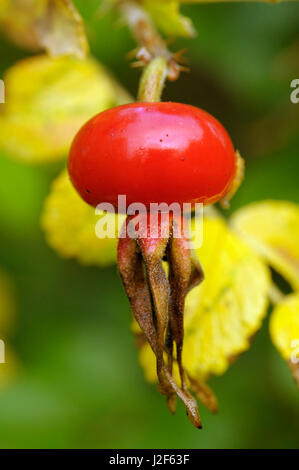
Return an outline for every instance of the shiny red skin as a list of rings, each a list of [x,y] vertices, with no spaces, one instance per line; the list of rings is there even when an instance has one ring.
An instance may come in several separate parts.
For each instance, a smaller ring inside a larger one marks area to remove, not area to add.
[[[118,195],[127,195],[127,205],[135,202],[141,202],[149,209],[152,202],[169,204],[176,202],[181,205],[185,202],[210,204],[217,201],[229,190],[235,174],[236,162],[233,144],[224,127],[213,117],[201,109],[188,105],[169,102],[157,102],[153,103],[136,103],[115,107],[98,114],[86,123],[77,134],[71,147],[68,164],[71,181],[83,199],[93,206],[103,202],[112,203],[117,210]]]

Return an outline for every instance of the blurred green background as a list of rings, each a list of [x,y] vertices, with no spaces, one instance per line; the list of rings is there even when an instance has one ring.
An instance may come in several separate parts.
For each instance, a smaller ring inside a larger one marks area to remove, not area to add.
[[[82,267],[74,261],[60,259],[47,245],[40,227],[40,213],[52,180],[62,165],[26,166],[0,156],[0,266],[11,278],[14,284],[17,309],[15,330],[10,340],[18,361],[18,369],[15,379],[0,392],[0,448],[284,448],[299,447],[299,395],[285,364],[269,341],[267,321],[254,340],[252,349],[237,361],[224,376],[212,379],[211,384],[220,401],[220,412],[215,416],[200,406],[204,427],[200,432],[191,426],[180,404],[175,417],[169,413],[163,399],[154,387],[145,382],[130,329],[130,310],[115,267],[104,269]],[[193,19],[198,35],[195,39],[176,41],[171,47],[176,50],[187,46],[192,73],[182,75],[178,81],[167,85],[163,98],[201,106],[213,114],[226,126],[246,160],[247,168],[245,182],[233,201],[230,211],[252,201],[270,198],[299,202],[299,106],[290,102],[290,80],[299,77],[299,4],[241,4],[185,5],[183,11]],[[110,14],[103,16],[96,14],[98,0],[78,0],[76,4],[86,21],[92,52],[135,95],[141,71],[131,69],[124,55],[136,46],[128,31]],[[4,70],[27,54],[0,37],[0,78]],[[10,364],[0,364],[3,369]]]

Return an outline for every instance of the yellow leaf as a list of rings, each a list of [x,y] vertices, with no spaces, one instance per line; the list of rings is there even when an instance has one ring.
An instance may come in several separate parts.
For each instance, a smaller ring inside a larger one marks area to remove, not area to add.
[[[41,5],[42,2],[40,3],[35,0],[2,0],[0,7],[0,27],[7,36],[19,46],[31,50],[39,50],[40,48],[37,33],[34,26],[35,19],[38,12],[37,7]]]
[[[299,388],[299,294],[297,293],[286,296],[275,308],[271,316],[269,324],[271,339],[283,358],[287,361]]]
[[[88,43],[85,34],[84,25],[81,17],[73,4],[72,0],[46,0],[47,5],[44,14],[37,19],[36,28],[40,44],[48,53],[55,56],[57,55],[72,54],[82,58],[88,53],[89,49]]]
[[[116,262],[116,257],[118,225],[123,223],[125,216],[109,214],[105,215],[109,224],[115,224],[115,229],[108,230],[110,237],[104,238],[98,238],[102,235],[99,221],[105,213],[95,213],[95,209],[88,205],[82,200],[73,187],[69,179],[66,169],[57,178],[53,183],[51,191],[45,202],[42,218],[42,225],[45,231],[47,241],[52,248],[58,252],[61,256],[69,258],[75,258],[83,264],[105,266]]]
[[[267,308],[268,302],[267,298],[270,285],[270,275],[266,266],[245,243],[228,228],[225,221],[217,218],[204,218],[203,233],[203,246],[196,251],[205,273],[205,279],[201,285],[193,289],[188,295],[186,301],[184,326],[185,330],[183,361],[187,373],[193,378],[204,381],[212,374],[223,374],[227,369],[234,358],[249,348],[251,339],[260,327]],[[146,378],[151,381],[156,380],[154,355],[147,344],[141,348],[140,359],[141,363],[145,370]]]
[[[91,117],[101,111],[114,105],[117,99],[115,87],[106,71],[95,61],[90,59],[82,60],[70,57],[60,57],[55,59],[44,56],[39,56],[19,62],[7,71],[5,78],[6,88],[6,103],[0,106],[0,126],[1,130],[0,139],[0,150],[10,157],[28,162],[37,162],[54,161],[66,156],[71,142],[78,129]]]
[[[191,19],[180,14],[179,7],[179,3],[175,0],[169,0],[162,2],[159,0],[143,0],[144,6],[151,16],[153,20],[159,29],[167,36],[172,36],[193,37],[196,33],[192,23]]]
[[[299,206],[291,202],[275,201],[269,201],[253,203],[241,209],[234,214],[231,220],[232,226],[257,252],[263,256],[266,261],[290,283],[295,290],[299,290]]]
[[[299,294],[290,294],[283,299],[275,308],[271,316],[269,325],[271,337],[274,344],[277,348],[284,359],[289,361],[293,357],[299,359]]]
[[[82,19],[71,0],[4,0],[4,3],[0,9],[0,25],[9,37],[20,46],[35,50],[45,49],[50,55],[57,55],[72,54],[83,58],[87,53],[89,48]]]

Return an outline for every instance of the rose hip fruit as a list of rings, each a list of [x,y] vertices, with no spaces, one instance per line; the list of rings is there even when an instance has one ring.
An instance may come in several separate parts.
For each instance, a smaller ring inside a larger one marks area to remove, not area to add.
[[[176,202],[181,204],[185,202],[210,204],[222,198],[228,191],[233,181],[236,170],[236,158],[232,142],[224,127],[213,117],[206,112],[193,106],[178,103],[164,102],[137,103],[120,106],[104,111],[91,119],[83,126],[75,138],[70,151],[68,167],[72,183],[85,201],[94,206],[102,202],[112,203],[117,208],[118,195],[126,195],[128,205],[134,202],[141,202],[149,209],[151,203],[163,202],[169,204]]]

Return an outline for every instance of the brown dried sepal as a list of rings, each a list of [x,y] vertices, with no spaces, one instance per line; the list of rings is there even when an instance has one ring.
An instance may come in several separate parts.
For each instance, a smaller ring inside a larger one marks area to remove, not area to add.
[[[182,57],[185,50],[183,50],[173,53],[169,50],[166,43],[157,31],[153,22],[149,14],[136,2],[119,2],[118,7],[124,19],[140,47],[136,49],[130,54],[131,58],[136,57],[136,61],[131,65],[134,67],[143,67],[147,65],[153,60],[158,57],[163,57],[167,62],[167,76],[168,80],[173,81],[179,77],[181,71],[188,71],[189,69],[183,65],[184,61]]]
[[[135,318],[151,347],[156,357],[157,374],[159,383],[159,391],[167,397],[167,403],[171,412],[175,412],[176,406],[176,396],[184,403],[190,421],[198,428],[202,427],[195,398],[189,392],[182,360],[182,356],[184,333],[184,303],[186,295],[190,289],[202,281],[203,273],[195,254],[190,248],[184,236],[178,238],[174,236],[181,221],[175,219],[167,214],[159,214],[156,230],[156,237],[152,237],[153,223],[148,214],[137,217],[128,217],[125,223],[119,240],[118,251],[118,265],[123,284],[132,308]],[[181,384],[180,388],[176,383],[173,376],[173,363],[175,359],[178,363]],[[133,238],[128,228],[132,222],[136,225],[137,232]],[[169,273],[167,278],[162,262],[165,259],[169,265]],[[200,386],[195,387],[195,380],[192,389],[199,395]],[[174,343],[176,347],[176,356],[174,359]],[[167,357],[167,364],[165,361],[165,352]],[[208,395],[202,391],[200,395]]]
[[[162,54],[160,55],[167,60],[168,67],[167,70],[167,76],[168,80],[173,81],[177,80],[181,72],[190,72],[190,68],[183,64],[187,60],[181,55],[185,52],[185,48],[174,53]],[[131,68],[142,68],[149,64],[155,57],[159,57],[159,55],[154,55],[150,53],[148,49],[144,47],[139,48],[135,49],[126,57],[136,59],[135,61],[131,63]]]

